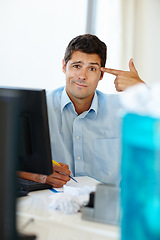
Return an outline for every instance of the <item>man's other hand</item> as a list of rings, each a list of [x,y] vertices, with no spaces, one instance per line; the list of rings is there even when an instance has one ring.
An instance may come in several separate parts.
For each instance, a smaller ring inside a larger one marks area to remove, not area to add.
[[[116,76],[115,81],[114,80],[115,87],[118,92],[124,91],[127,88],[136,84],[140,83],[144,83],[141,78],[140,78],[133,62],[133,61],[132,57],[129,62],[129,70],[131,71],[126,71],[113,69],[107,68],[101,68],[101,71],[111,74]]]

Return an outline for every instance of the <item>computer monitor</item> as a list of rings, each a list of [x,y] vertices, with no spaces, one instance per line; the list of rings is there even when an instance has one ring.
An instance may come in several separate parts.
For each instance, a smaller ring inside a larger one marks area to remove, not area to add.
[[[6,240],[29,239],[35,239],[35,235],[29,236],[19,236],[16,230],[16,220],[15,216],[16,204],[16,171],[18,170],[48,175],[53,172],[50,142],[46,98],[45,90],[24,89],[16,88],[0,88],[0,195],[0,239]]]
[[[46,94],[45,90],[31,89],[13,89],[18,94],[20,99],[19,106],[19,149],[17,170],[29,172],[42,174],[49,175],[53,172],[52,161],[50,140],[49,129],[48,116],[46,100]]]
[[[17,239],[16,226],[15,217],[16,195],[15,187],[16,185],[16,169],[17,145],[17,141],[18,137],[17,133],[18,129],[17,120],[17,97],[15,93],[9,92],[5,92],[0,90],[0,239],[6,240]]]
[[[19,134],[18,139],[18,145],[17,166],[17,170],[22,171],[36,173],[40,174],[49,175],[53,173],[52,161],[50,140],[49,129],[48,117],[46,99],[46,94],[45,90],[41,89],[33,89],[11,88],[0,88],[1,93],[5,94],[6,93],[13,93],[18,96],[19,100],[18,107],[18,130]]]

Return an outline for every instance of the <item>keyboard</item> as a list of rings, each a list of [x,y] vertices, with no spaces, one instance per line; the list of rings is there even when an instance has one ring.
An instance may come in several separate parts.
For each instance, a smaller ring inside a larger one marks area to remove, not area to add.
[[[18,191],[24,191],[29,192],[38,190],[51,189],[52,187],[53,186],[44,183],[40,183],[33,181],[25,179],[24,179],[17,177],[16,180],[16,187]]]
[[[27,235],[20,233],[18,233],[18,238],[16,239],[21,240],[35,240],[36,238],[36,236],[34,235]]]

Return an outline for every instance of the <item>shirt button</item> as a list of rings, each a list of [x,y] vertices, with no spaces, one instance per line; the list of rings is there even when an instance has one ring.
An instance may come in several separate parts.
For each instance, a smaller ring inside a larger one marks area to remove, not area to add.
[[[79,140],[79,136],[75,137],[78,139],[76,140]]]
[[[80,156],[76,158],[78,159],[79,160],[80,160]]]

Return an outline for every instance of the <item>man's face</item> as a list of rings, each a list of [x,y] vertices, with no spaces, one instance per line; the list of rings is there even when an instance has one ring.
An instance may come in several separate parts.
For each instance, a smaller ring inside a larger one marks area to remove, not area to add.
[[[78,51],[76,51],[72,53],[72,57],[71,58],[66,65],[64,59],[63,62],[63,72],[65,73],[66,77],[66,90],[68,94],[72,101],[74,101],[74,99],[84,99],[88,98],[88,100],[92,99],[94,93],[100,79],[101,80],[103,76],[103,75],[100,70],[101,66],[101,61],[100,57],[96,54],[89,54]]]

